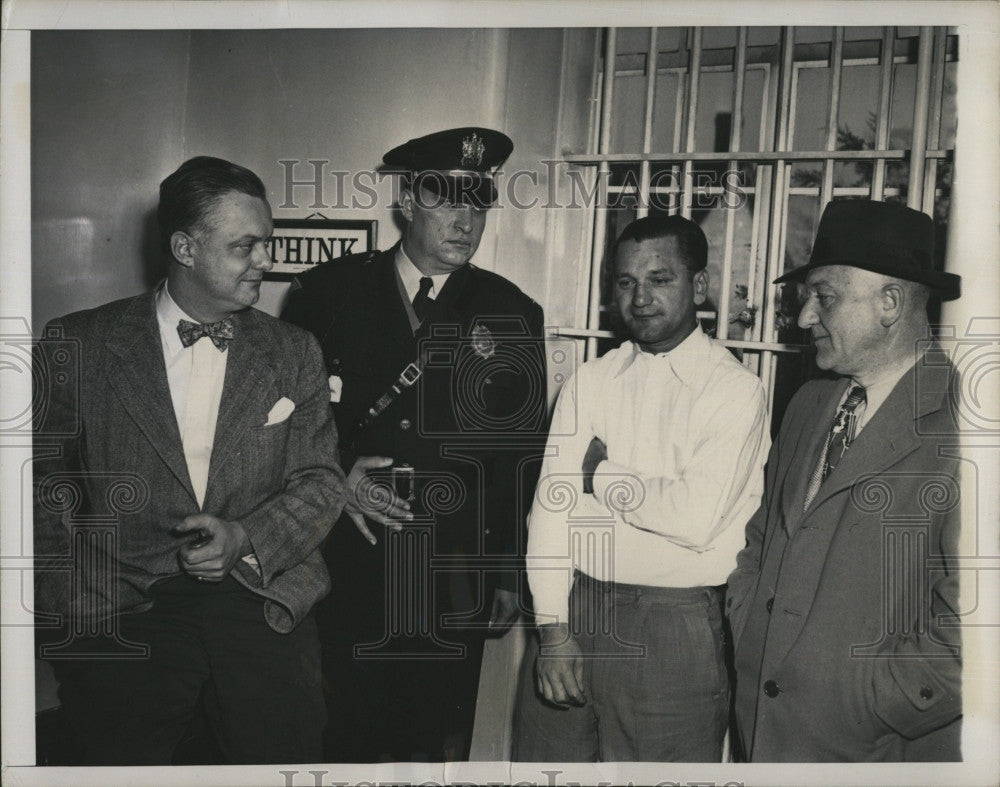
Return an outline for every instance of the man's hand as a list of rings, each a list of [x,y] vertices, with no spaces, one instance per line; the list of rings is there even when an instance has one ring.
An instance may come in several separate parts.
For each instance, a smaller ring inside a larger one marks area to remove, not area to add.
[[[605,443],[595,436],[591,441],[582,462],[583,486],[584,493],[589,494],[593,494],[594,490],[593,483],[593,477],[597,467],[601,462],[607,459],[607,453]]]
[[[489,623],[489,633],[493,635],[500,635],[507,631],[517,619],[521,611],[518,602],[518,595],[514,592],[497,587],[494,594],[493,603]]]
[[[401,530],[400,521],[411,521],[413,517],[409,503],[397,496],[388,484],[378,482],[367,474],[370,470],[389,467],[393,464],[393,458],[372,456],[361,456],[356,460],[347,478],[347,500],[344,510],[352,520],[361,534],[373,545],[378,542],[364,521],[366,517],[394,530]]]
[[[178,550],[178,560],[183,571],[199,580],[220,582],[227,576],[240,558],[253,552],[252,545],[242,526],[237,522],[225,521],[209,514],[199,513],[187,517],[171,531],[176,536],[189,538]]]
[[[586,695],[583,688],[583,669],[582,652],[579,645],[569,632],[567,623],[539,626],[540,653],[536,663],[536,683],[538,691],[547,701],[560,706],[583,706],[586,702]]]

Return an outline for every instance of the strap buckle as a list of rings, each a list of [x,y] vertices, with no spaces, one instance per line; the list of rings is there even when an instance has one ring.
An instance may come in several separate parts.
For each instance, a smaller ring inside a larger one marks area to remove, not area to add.
[[[418,380],[422,373],[422,369],[415,362],[411,362],[401,373],[399,379],[406,387],[410,387]]]

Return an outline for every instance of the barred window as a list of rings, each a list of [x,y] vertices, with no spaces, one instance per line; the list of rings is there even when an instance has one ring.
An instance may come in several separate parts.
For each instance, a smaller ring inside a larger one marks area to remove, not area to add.
[[[594,66],[593,95],[599,99],[591,118],[590,150],[562,156],[567,165],[584,168],[588,182],[602,196],[593,207],[587,307],[578,324],[562,327],[558,334],[585,342],[585,357],[594,358],[617,344],[610,278],[611,255],[617,234],[632,220],[652,213],[681,214],[699,223],[709,240],[710,297],[698,315],[704,329],[721,340],[762,379],[769,394],[773,429],[777,428],[788,398],[816,369],[807,353],[808,335],[797,327],[797,287],[771,284],[782,273],[806,263],[823,205],[832,199],[868,198],[905,204],[934,216],[937,232],[937,267],[943,268],[954,149],[957,35],[946,27],[788,27],[694,28],[606,28]]]

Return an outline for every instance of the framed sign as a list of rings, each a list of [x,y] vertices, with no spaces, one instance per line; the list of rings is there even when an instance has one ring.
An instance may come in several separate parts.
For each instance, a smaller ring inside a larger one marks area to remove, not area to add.
[[[289,281],[295,276],[323,262],[376,248],[377,220],[348,220],[317,218],[302,219],[275,219],[273,234],[267,246],[275,266],[264,276],[268,281]]]

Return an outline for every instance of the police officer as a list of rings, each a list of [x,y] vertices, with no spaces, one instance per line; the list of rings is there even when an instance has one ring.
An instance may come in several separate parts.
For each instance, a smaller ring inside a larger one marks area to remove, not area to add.
[[[507,627],[518,614],[517,593],[524,518],[532,498],[545,438],[546,390],[542,309],[507,279],[472,265],[490,208],[498,198],[494,174],[514,148],[510,138],[495,130],[469,127],[441,131],[405,143],[384,155],[384,163],[404,173],[398,204],[404,223],[401,241],[388,250],[351,256],[318,266],[294,281],[283,317],[313,332],[321,343],[330,377],[331,397],[354,498],[325,547],[334,589],[319,611],[330,722],[325,741],[328,761],[460,760],[468,757],[484,637]]]

